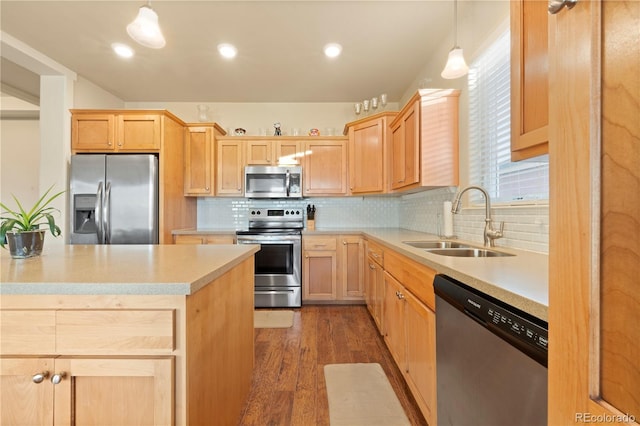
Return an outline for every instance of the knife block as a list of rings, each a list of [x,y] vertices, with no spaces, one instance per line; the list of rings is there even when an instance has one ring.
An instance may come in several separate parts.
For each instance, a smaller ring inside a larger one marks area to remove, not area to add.
[[[315,220],[313,219],[307,219],[307,227],[306,227],[308,231],[312,231],[315,230]]]

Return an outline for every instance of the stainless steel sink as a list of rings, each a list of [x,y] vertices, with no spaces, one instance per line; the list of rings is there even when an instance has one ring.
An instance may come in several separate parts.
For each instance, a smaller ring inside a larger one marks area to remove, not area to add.
[[[507,253],[493,250],[489,249],[479,248],[446,248],[442,249],[436,249],[426,250],[430,253],[446,256],[461,257],[471,257],[475,258],[482,257],[499,257],[514,256],[514,254]]]
[[[463,248],[473,248],[467,244],[462,243],[453,241],[441,240],[426,240],[424,241],[403,241],[403,243],[409,245],[413,247],[427,249],[440,249]]]

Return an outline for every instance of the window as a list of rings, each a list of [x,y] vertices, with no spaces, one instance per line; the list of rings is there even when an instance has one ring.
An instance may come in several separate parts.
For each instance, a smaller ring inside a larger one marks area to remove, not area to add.
[[[508,203],[523,201],[548,200],[549,184],[549,163],[547,155],[516,162],[510,161],[510,35],[508,30],[501,35],[471,64],[468,77],[469,99],[469,149],[470,183],[480,185],[489,192],[493,202]],[[470,194],[472,203],[482,203],[482,197],[478,192],[474,191]]]

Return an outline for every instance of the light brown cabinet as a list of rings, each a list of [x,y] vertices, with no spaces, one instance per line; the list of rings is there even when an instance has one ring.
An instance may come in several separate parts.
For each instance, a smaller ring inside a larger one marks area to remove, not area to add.
[[[199,233],[197,234],[182,234],[174,235],[174,243],[177,244],[235,244],[236,241],[235,234],[207,234]]]
[[[550,54],[549,150],[551,186],[549,248],[549,327],[553,332],[553,343],[549,347],[549,424],[574,424],[578,422],[639,424],[640,418],[640,328],[640,300],[638,296],[638,277],[640,273],[640,193],[637,189],[640,178],[640,87],[639,83],[640,47],[638,30],[640,21],[640,1],[578,2],[572,10],[564,9],[549,18]]]
[[[406,344],[406,372],[405,377],[408,385],[418,405],[429,424],[436,424],[436,362],[435,339],[436,331],[435,312],[430,309],[410,292],[404,292],[406,301],[405,310]]]
[[[362,301],[364,298],[364,257],[363,240],[361,236],[342,235],[338,236],[340,254],[338,258],[339,279],[338,300],[353,300]]]
[[[303,237],[303,301],[346,302],[364,302],[364,254],[362,237],[357,235],[341,235],[316,235]]]
[[[389,249],[383,248],[374,243],[369,242],[370,271],[380,267],[374,259],[383,259],[384,268],[383,279],[382,335],[399,369],[403,372],[406,382],[427,422],[436,425],[436,357],[435,334],[435,296],[432,283],[437,272]],[[370,272],[369,277],[372,281],[368,284],[368,288],[374,288],[373,292],[377,292],[374,282],[380,272],[375,275]],[[374,317],[376,311],[375,299],[371,298]]]
[[[287,138],[271,140],[260,138],[253,138],[245,140],[246,148],[246,165],[300,165],[299,159],[301,154],[301,142],[298,140]]]
[[[253,317],[253,281],[254,261],[252,255],[188,295],[157,294],[63,295],[4,295],[0,312],[0,376],[1,400],[0,421],[1,425],[174,425],[209,424],[214,417],[222,424],[237,424],[245,400],[249,393],[254,362]]]
[[[332,138],[321,138],[304,141],[303,174],[303,196],[342,196],[347,195],[347,139],[342,137],[336,137]]]
[[[395,190],[414,184],[418,183],[420,178],[420,159],[419,155],[420,147],[420,120],[420,100],[412,100],[403,110],[399,118],[393,121],[391,128],[392,133],[391,146],[391,188]]]
[[[73,152],[158,152],[161,147],[161,130],[163,113],[148,111],[100,111],[72,110],[72,140],[71,147]]]
[[[245,147],[243,141],[237,140],[220,138],[216,143],[216,196],[242,196],[244,187],[243,182],[244,178],[245,152]]]
[[[384,286],[385,290],[384,305],[384,339],[394,359],[400,370],[404,373],[406,361],[405,360],[406,338],[405,321],[405,290],[401,283],[391,275],[385,271],[384,276]]]
[[[31,425],[104,424],[133,425],[147,424],[168,425],[173,424],[173,358],[79,358],[59,357],[55,358],[3,358],[0,369],[0,382],[3,392],[1,421],[3,425]]]
[[[448,186],[457,186],[459,181],[458,108],[460,91],[451,89],[421,89],[410,100],[391,123],[392,139],[392,146],[390,150],[391,189],[397,191],[411,191]]]
[[[221,135],[225,132],[216,124],[205,125],[201,124],[187,124],[185,131],[185,168],[184,191],[185,195],[194,196],[213,196],[215,193],[215,155],[215,150],[214,146],[216,137]]]
[[[337,240],[336,236],[305,236],[303,239],[303,288],[302,297],[303,301],[335,301],[337,298],[337,286],[338,278],[337,259],[338,255],[337,248]]]
[[[383,335],[383,322],[384,290],[384,286],[383,251],[382,247],[370,241],[365,241],[366,248],[365,281],[365,300],[369,311],[377,327],[380,334]]]
[[[549,16],[546,3],[534,0],[518,0],[510,2],[511,48],[511,160],[518,161],[548,153],[549,133],[548,127],[549,119],[549,59],[548,26]]]
[[[389,124],[392,119],[396,116],[397,112],[384,112],[345,125],[345,131],[349,135],[349,189],[351,194],[382,193],[387,192],[387,148],[391,135]]]

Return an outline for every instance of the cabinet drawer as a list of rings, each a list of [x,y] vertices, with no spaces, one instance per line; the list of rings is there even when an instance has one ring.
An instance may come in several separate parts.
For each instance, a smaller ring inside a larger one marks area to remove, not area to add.
[[[329,250],[329,251],[337,249],[337,241],[336,237],[304,237],[303,240],[303,246],[305,250]]]
[[[55,310],[4,310],[0,312],[0,334],[2,338],[2,342],[0,346],[0,354],[26,355],[43,354],[54,354],[55,350]]]
[[[116,354],[120,355],[139,354],[170,354],[175,348],[175,310],[61,310],[56,312],[56,349],[58,354]]]
[[[384,261],[384,252],[383,247],[373,242],[368,240],[367,243],[367,256],[371,258],[378,264],[383,267]]]
[[[436,272],[428,267],[419,264],[403,256],[391,251],[386,251],[384,261],[384,269],[395,278],[408,290],[427,306],[431,309],[435,311],[435,298],[433,286],[433,282]]]

